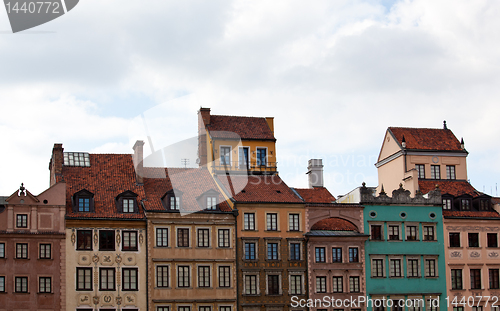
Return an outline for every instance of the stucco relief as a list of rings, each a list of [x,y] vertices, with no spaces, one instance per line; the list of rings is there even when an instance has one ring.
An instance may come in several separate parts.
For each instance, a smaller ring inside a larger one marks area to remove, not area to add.
[[[474,259],[480,259],[481,257],[481,253],[477,251],[470,251],[469,254],[469,258]]]
[[[453,251],[451,252],[450,253],[450,258],[462,258],[462,251]]]
[[[113,295],[109,294],[106,294],[101,296],[101,305],[104,306],[108,306],[113,305],[114,301],[115,300]]]
[[[490,226],[486,227],[476,226],[446,226],[446,230],[451,231],[456,231],[467,232],[471,231],[486,232],[496,232],[500,231],[500,227],[496,227]]]
[[[125,254],[124,257],[123,264],[126,265],[135,265],[136,263],[136,258],[135,254]]]
[[[499,253],[495,251],[492,251],[488,252],[488,257],[494,259],[495,259],[499,257]]]
[[[80,254],[78,258],[78,264],[81,265],[90,265],[92,262],[90,254]]]
[[[136,296],[132,294],[127,294],[126,296],[125,294],[124,300],[124,304],[125,306],[130,305],[136,305]]]
[[[90,305],[91,303],[91,298],[89,294],[82,294],[77,297],[77,304],[78,306],[85,305]]]
[[[101,259],[101,264],[105,266],[110,266],[114,264],[114,257],[112,253],[103,253]]]

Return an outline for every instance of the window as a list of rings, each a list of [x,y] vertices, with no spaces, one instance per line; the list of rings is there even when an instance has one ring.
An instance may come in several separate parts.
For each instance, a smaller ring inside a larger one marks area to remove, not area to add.
[[[197,246],[200,247],[209,247],[209,229],[198,229],[198,234],[197,241],[198,239]]]
[[[371,225],[371,240],[382,240],[382,226],[380,225]]]
[[[246,242],[245,245],[245,259],[248,260],[255,260],[256,258],[256,243],[254,242]]]
[[[81,290],[92,291],[92,268],[76,268],[76,290]]]
[[[499,246],[498,245],[497,233],[487,233],[487,247],[495,248]]]
[[[87,197],[79,197],[78,200],[78,212],[90,212],[90,202],[91,198]]]
[[[210,266],[198,266],[198,287],[210,287]]]
[[[177,273],[177,286],[180,287],[190,287],[190,267],[188,266],[178,266]]]
[[[481,289],[481,270],[479,269],[470,269],[471,288],[472,289]]]
[[[211,306],[199,306],[198,309],[198,311],[212,311],[211,308]]]
[[[453,311],[464,311],[464,307],[453,307]]]
[[[178,228],[177,231],[177,246],[180,247],[189,247],[189,229],[187,228]]]
[[[291,275],[290,278],[290,294],[295,295],[301,295],[302,293],[302,276],[300,275]]]
[[[103,291],[114,291],[115,289],[115,268],[100,268],[99,271],[99,278],[100,290]]]
[[[325,248],[323,247],[316,247],[315,250],[315,256],[316,260],[315,260],[317,263],[326,262],[325,257]]]
[[[452,199],[450,198],[444,198],[442,199],[443,205],[443,209],[446,210],[451,210],[452,206]]]
[[[245,294],[248,295],[253,295],[257,294],[257,276],[255,275],[245,275]]]
[[[244,230],[255,230],[255,214],[253,213],[244,213]]]
[[[277,225],[277,214],[275,213],[268,213],[267,216],[267,230],[270,231],[276,231],[278,230]]]
[[[265,148],[257,148],[257,166],[263,166],[267,165],[267,149]]]
[[[470,199],[462,199],[460,200],[461,204],[461,210],[470,210]]]
[[[418,178],[421,179],[425,179],[425,165],[421,164],[416,164],[415,167],[418,173]]]
[[[220,147],[220,165],[226,166],[230,166],[230,159],[231,151],[231,147]]]
[[[90,167],[90,164],[89,153],[68,152],[64,152],[63,155],[64,161],[64,165],[67,166],[73,166]]]
[[[489,288],[492,289],[498,289],[500,288],[499,279],[499,269],[489,269]]]
[[[332,248],[332,262],[342,262],[342,248]]]
[[[134,213],[134,199],[132,198],[123,198],[122,201],[122,212],[125,213]]]
[[[409,241],[414,241],[418,240],[418,227],[414,225],[407,225],[406,228],[406,240]]]
[[[270,260],[278,260],[278,243],[268,243],[267,246],[267,259]]]
[[[168,247],[168,229],[166,228],[156,228],[156,246],[159,247]]]
[[[446,178],[450,180],[454,180],[456,179],[455,170],[455,166],[453,165],[447,165],[446,168]]]
[[[231,311],[231,306],[220,306],[219,309],[219,311]]]
[[[40,244],[39,253],[39,258],[42,259],[51,259],[51,244]]]
[[[175,195],[171,195],[169,198],[169,204],[170,210],[180,210],[180,197],[176,197]]]
[[[383,268],[384,264],[383,259],[373,259],[372,262],[372,277],[382,277],[384,276],[384,272]]]
[[[438,165],[431,165],[431,179],[440,179],[440,166]]]
[[[360,280],[358,276],[352,276],[350,277],[349,278],[349,284],[350,292],[352,293],[356,293],[360,292]]]
[[[460,233],[455,232],[451,232],[450,234],[449,232],[449,239],[450,247],[460,247]]]
[[[240,169],[248,169],[249,167],[249,147],[239,147],[239,165]]]
[[[114,251],[115,249],[115,234],[114,230],[99,230],[99,250],[102,251]]]
[[[317,276],[316,279],[316,293],[326,293],[326,276]]]
[[[390,277],[400,277],[402,276],[401,269],[401,259],[390,259],[389,264],[390,262]]]
[[[231,285],[230,278],[231,280],[230,267],[231,266],[219,266],[219,287],[230,287]]]
[[[27,293],[28,291],[28,277],[15,277],[15,292],[18,293]]]
[[[417,259],[408,259],[407,262],[407,277],[419,277],[419,260]]]
[[[191,307],[189,306],[178,306],[178,311],[191,311]]]
[[[489,200],[481,199],[479,202],[479,210],[482,211],[486,211],[490,210],[489,203],[490,203]]]
[[[16,258],[19,259],[27,259],[28,257],[28,244],[26,243],[16,243]]]
[[[463,288],[462,285],[462,269],[451,269],[451,277],[452,289],[456,290],[460,290]]]
[[[163,288],[169,287],[169,266],[157,266],[156,269],[156,287]]]
[[[0,258],[5,258],[5,243],[0,243]]]
[[[267,276],[268,282],[268,295],[279,295],[280,293],[280,288],[279,275],[269,275]]]
[[[93,249],[92,242],[92,230],[77,230],[77,250],[91,250]]]
[[[230,229],[219,229],[218,232],[218,247],[223,248],[229,248],[230,246],[230,239],[229,237],[230,233]]]
[[[300,255],[301,251],[300,247],[300,243],[290,243],[290,260],[300,260]]]
[[[299,222],[299,214],[289,214],[289,230],[292,231],[300,231]]]
[[[389,240],[400,240],[400,226],[398,225],[389,225],[388,228],[389,234]]]
[[[123,239],[122,250],[125,251],[136,251],[138,250],[137,237],[137,231],[123,231],[122,233]]]
[[[332,291],[335,293],[342,293],[343,291],[343,277],[341,276],[334,276],[333,279],[332,287]]]
[[[52,292],[51,283],[51,277],[40,277],[39,280],[39,293],[50,293]]]
[[[349,262],[359,262],[358,248],[349,248]]]
[[[122,271],[122,286],[124,291],[133,291],[138,290],[138,269],[136,268],[123,268]]]
[[[16,227],[19,228],[26,228],[28,227],[27,223],[28,219],[28,215],[26,214],[17,214],[16,223]]]
[[[5,276],[0,276],[0,292],[6,292],[5,287]]]
[[[435,233],[434,226],[423,226],[424,232],[424,241],[434,241],[435,239]]]
[[[425,276],[428,277],[435,277],[437,276],[436,271],[436,260],[434,259],[425,259]]]
[[[479,233],[468,233],[469,248],[470,247],[479,247]]]
[[[481,306],[473,306],[472,309],[472,311],[483,311],[483,307]]]
[[[216,210],[217,208],[217,198],[213,196],[208,196],[207,199],[207,204],[206,208],[209,210]]]

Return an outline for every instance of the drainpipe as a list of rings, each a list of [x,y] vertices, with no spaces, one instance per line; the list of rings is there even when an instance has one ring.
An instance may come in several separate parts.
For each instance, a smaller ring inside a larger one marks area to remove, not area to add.
[[[239,214],[238,208],[234,208],[233,211],[233,215],[235,219],[235,256],[236,274],[237,278],[236,279],[236,310],[239,310],[239,281],[238,283],[239,275],[239,264],[237,249],[238,251],[238,239],[237,222],[237,218]]]

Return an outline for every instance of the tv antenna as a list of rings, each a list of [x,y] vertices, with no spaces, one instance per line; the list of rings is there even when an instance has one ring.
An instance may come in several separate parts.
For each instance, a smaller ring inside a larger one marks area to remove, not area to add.
[[[181,158],[181,163],[183,164],[186,169],[187,167],[187,166],[189,163],[189,159],[185,158],[183,158],[182,160]]]

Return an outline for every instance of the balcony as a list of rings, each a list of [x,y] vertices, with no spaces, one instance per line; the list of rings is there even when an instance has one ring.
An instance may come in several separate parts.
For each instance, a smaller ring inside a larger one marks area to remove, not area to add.
[[[248,163],[244,163],[237,161],[230,161],[223,163],[218,160],[211,164],[213,171],[219,174],[229,172],[236,174],[240,173],[243,174],[250,174],[254,175],[265,174],[273,174],[277,172],[277,162],[265,162],[259,161],[259,163],[256,161],[251,161]]]

